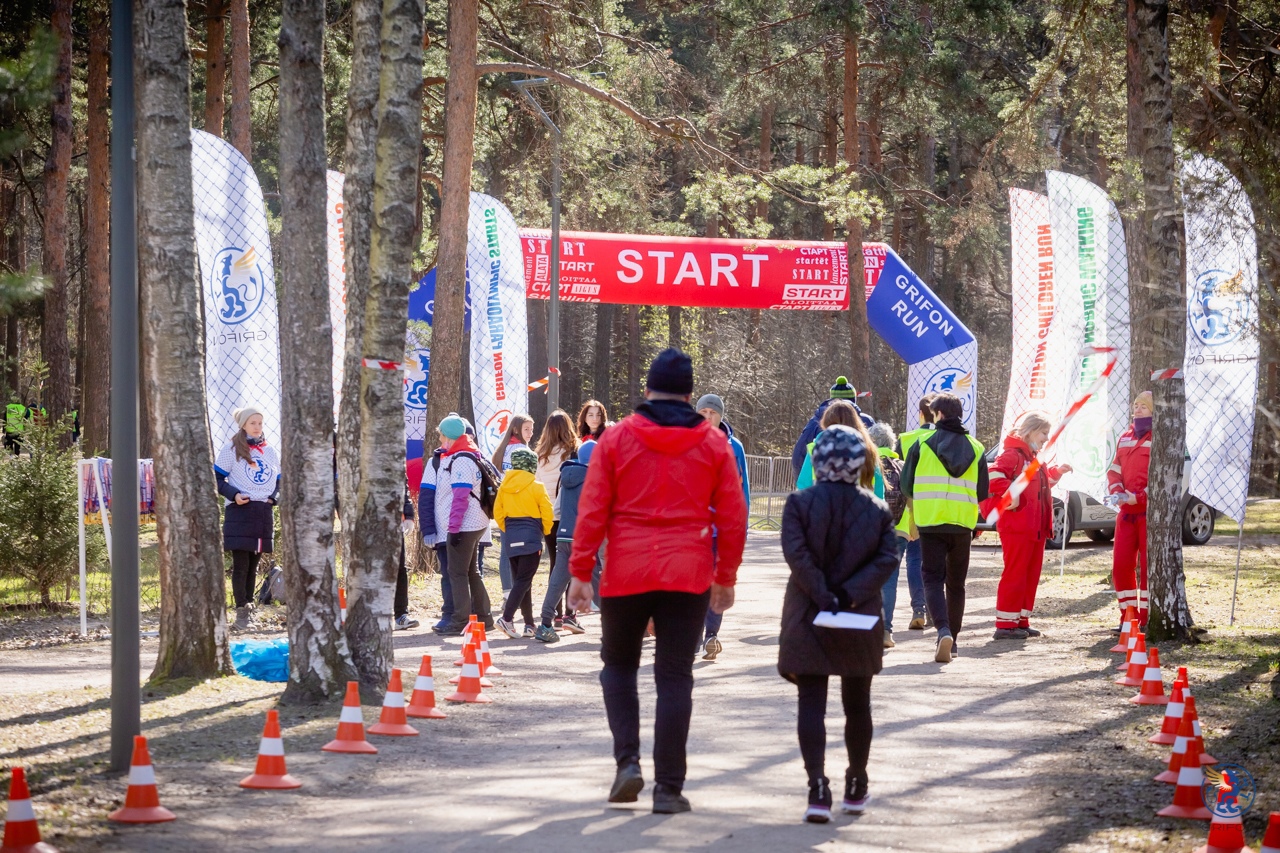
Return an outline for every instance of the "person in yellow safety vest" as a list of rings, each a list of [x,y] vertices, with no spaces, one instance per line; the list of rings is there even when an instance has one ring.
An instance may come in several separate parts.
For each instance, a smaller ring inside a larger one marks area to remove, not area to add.
[[[21,403],[11,402],[5,406],[4,435],[4,444],[16,455],[20,450],[22,433],[25,429],[28,407]]]
[[[947,664],[958,651],[955,642],[962,627],[965,602],[965,589],[971,545],[979,514],[978,503],[988,497],[989,480],[983,445],[971,437],[962,424],[963,405],[956,395],[942,393],[932,403],[936,427],[932,435],[914,443],[907,454],[900,481],[900,489],[907,496],[920,537],[923,562],[922,566],[927,608],[937,628],[935,661]]]
[[[932,620],[928,618],[922,573],[921,544],[908,507],[898,524],[897,530],[908,538],[905,554],[905,561],[910,601],[913,615],[908,625],[908,629],[921,630],[933,626]],[[934,430],[932,404],[937,395],[929,392],[919,400],[919,428],[899,434],[896,450],[898,457],[904,460],[913,445],[923,438],[931,435]]]

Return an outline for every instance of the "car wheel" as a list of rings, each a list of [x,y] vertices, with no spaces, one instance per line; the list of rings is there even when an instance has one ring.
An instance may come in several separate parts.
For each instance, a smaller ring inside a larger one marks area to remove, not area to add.
[[[1073,531],[1071,522],[1065,503],[1057,498],[1053,498],[1053,537],[1047,541],[1047,549],[1061,549],[1063,545],[1063,528],[1066,527],[1066,537],[1068,542]]]
[[[1213,509],[1197,498],[1191,496],[1184,511],[1182,526],[1182,539],[1184,545],[1202,545],[1208,542],[1214,531],[1215,516]]]
[[[1105,544],[1112,542],[1114,535],[1114,529],[1110,530],[1091,530],[1086,532],[1089,539],[1096,543]]]

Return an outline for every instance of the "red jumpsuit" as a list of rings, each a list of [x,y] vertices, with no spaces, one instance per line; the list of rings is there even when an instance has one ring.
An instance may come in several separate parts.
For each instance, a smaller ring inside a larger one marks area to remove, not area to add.
[[[1002,547],[1004,567],[997,590],[996,607],[996,629],[1027,628],[1034,604],[1046,543],[1053,530],[1051,488],[1062,475],[1056,467],[1045,467],[1040,469],[1019,497],[1018,507],[1001,514],[996,525]],[[989,471],[991,501],[1002,497],[1035,456],[1035,451],[1020,437],[1012,433],[1005,439],[1002,451]]]
[[[1113,557],[1113,581],[1121,614],[1131,605],[1137,608],[1141,625],[1146,626],[1149,607],[1147,585],[1147,489],[1151,439],[1150,431],[1138,439],[1131,425],[1120,437],[1115,458],[1107,473],[1109,494],[1122,494],[1126,491],[1135,495],[1138,502],[1133,505],[1121,504],[1116,522]],[[1136,566],[1141,569],[1135,577]]]

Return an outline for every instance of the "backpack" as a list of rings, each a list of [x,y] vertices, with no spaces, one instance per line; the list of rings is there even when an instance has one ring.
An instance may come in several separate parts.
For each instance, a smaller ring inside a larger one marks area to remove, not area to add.
[[[267,571],[256,597],[259,603],[263,605],[270,605],[273,601],[281,604],[285,604],[285,596],[283,572],[279,566],[272,566]]]
[[[907,503],[906,499],[900,488],[900,476],[903,469],[903,460],[886,457],[881,457],[880,461],[885,490],[885,500],[892,514],[894,525],[899,523],[904,513]]]
[[[451,474],[454,458],[463,457],[470,459],[476,464],[480,474],[481,481],[478,495],[473,490],[472,495],[476,498],[488,518],[492,519],[494,515],[494,507],[498,490],[502,477],[491,461],[468,451],[460,451],[451,456],[450,462],[446,470]]]

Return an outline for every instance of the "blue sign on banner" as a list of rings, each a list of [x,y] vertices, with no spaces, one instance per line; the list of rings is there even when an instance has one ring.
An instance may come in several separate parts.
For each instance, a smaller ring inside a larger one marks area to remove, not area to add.
[[[868,324],[909,364],[920,362],[975,341],[973,335],[894,252],[888,251],[878,282],[867,303]]]
[[[419,321],[431,324],[433,320],[433,313],[436,285],[436,269],[432,268],[419,280],[417,288],[409,293],[409,302],[408,317],[410,321]],[[471,296],[469,278],[465,299],[464,329],[469,333],[471,326]]]

